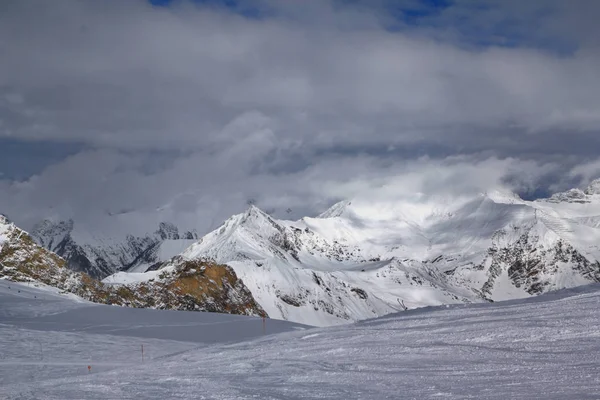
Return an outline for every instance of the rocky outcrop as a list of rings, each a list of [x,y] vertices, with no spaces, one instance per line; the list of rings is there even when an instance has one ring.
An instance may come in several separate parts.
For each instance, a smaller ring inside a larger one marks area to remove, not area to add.
[[[162,265],[157,278],[135,284],[119,285],[111,287],[120,295],[114,300],[119,304],[136,307],[145,307],[163,309],[173,309],[191,311],[202,311],[259,316],[267,316],[263,309],[257,304],[251,293],[230,267],[207,261],[196,260],[190,261],[177,257]],[[108,300],[114,304],[113,299]]]
[[[473,269],[486,270],[487,279],[480,290],[484,298],[490,299],[497,280],[504,271],[514,286],[523,290],[530,295],[538,295],[549,291],[563,288],[558,281],[561,274],[561,268],[569,275],[577,274],[581,279],[590,283],[600,282],[600,262],[588,259],[563,239],[558,238],[551,244],[542,244],[533,226],[523,228],[523,232],[513,241],[506,242],[501,239],[506,235],[506,231],[500,231],[495,234],[486,256],[480,264]]]
[[[65,260],[37,245],[29,235],[18,228],[4,217],[0,215],[0,278],[16,281],[36,281],[68,291],[72,290],[78,283],[80,276],[67,269]]]
[[[249,291],[231,268],[210,262],[196,261],[185,261],[176,258],[165,264],[159,276],[151,281],[135,284],[114,286],[105,284],[84,273],[76,272],[69,269],[65,260],[35,243],[31,236],[0,215],[0,278],[20,282],[39,282],[79,296],[92,302],[141,308],[151,308],[196,311],[204,311],[246,315],[267,316],[263,309],[257,304]]]

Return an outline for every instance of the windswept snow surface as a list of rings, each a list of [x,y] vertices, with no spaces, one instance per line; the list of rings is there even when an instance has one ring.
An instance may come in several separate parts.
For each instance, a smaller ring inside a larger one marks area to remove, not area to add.
[[[231,343],[273,333],[306,328],[299,325],[283,321],[267,320],[263,331],[263,322],[261,318],[212,313],[153,310],[100,305],[88,302],[73,295],[59,293],[57,289],[41,285],[23,284],[0,280],[0,400],[6,395],[6,385],[19,384],[23,387],[37,381],[88,374],[87,366],[91,364],[93,373],[106,371],[119,367],[129,368],[141,364],[141,346],[144,345],[145,362],[152,362],[181,351],[198,348],[217,343]],[[27,398],[47,398],[42,394]],[[87,398],[73,394],[72,398]]]
[[[3,294],[1,300],[13,310],[23,310],[25,317],[1,322],[2,364],[0,397],[11,399],[396,399],[470,398],[477,399],[600,399],[600,286],[594,284],[528,299],[491,304],[457,305],[412,310],[350,325],[289,332],[242,341],[194,348],[195,344],[136,337],[139,322],[129,318],[129,308],[116,308],[122,330],[129,324],[133,329],[125,336],[93,333],[96,329],[81,324],[64,329],[24,327],[20,320],[28,321],[28,301],[18,302],[15,296]],[[192,315],[174,312],[153,313],[156,317],[154,325],[173,324],[170,315]],[[141,340],[148,345],[149,358],[142,364],[138,350]],[[204,325],[203,332],[222,332],[222,325]],[[75,310],[87,307],[91,317],[94,309],[80,303]],[[92,364],[92,373],[87,373],[87,363]]]

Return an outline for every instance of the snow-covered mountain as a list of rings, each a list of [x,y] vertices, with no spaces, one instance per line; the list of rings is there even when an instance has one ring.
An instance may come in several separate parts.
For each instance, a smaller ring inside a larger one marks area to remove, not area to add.
[[[376,201],[359,198],[339,203],[318,217],[291,221],[277,220],[253,206],[244,213],[231,217],[219,228],[203,237],[180,255],[185,260],[210,259],[231,266],[270,317],[314,325],[329,325],[376,317],[402,309],[453,303],[492,301],[527,297],[554,290],[600,281],[600,181],[596,181],[585,190],[574,190],[537,201],[526,201],[513,194],[495,191],[474,196],[446,198],[418,194],[395,201]],[[126,280],[122,274],[106,280]],[[135,279],[145,279],[143,273]]]
[[[116,287],[101,282],[84,273],[73,271],[68,268],[66,261],[54,253],[36,244],[30,235],[16,226],[5,217],[0,214],[0,279],[18,282],[27,282],[36,285],[46,285],[70,293],[92,302],[143,308],[171,309],[193,311],[206,311],[246,315],[265,316],[265,312],[256,302],[252,295],[230,267],[209,262],[191,261],[173,258],[150,280],[142,282],[132,282]]]
[[[36,242],[66,259],[70,269],[85,272],[108,283],[125,284],[145,282],[156,277],[155,270],[165,267],[174,256],[180,255],[182,260],[210,259],[231,266],[270,317],[314,325],[329,325],[376,317],[407,308],[454,303],[493,301],[525,297],[557,289],[600,281],[600,179],[583,190],[573,189],[538,201],[524,201],[514,194],[495,191],[473,196],[444,197],[419,194],[407,195],[393,201],[359,197],[338,203],[316,218],[305,217],[297,221],[277,220],[253,206],[243,213],[230,218],[218,228],[199,239],[193,227],[179,228],[171,223],[159,223],[147,232],[140,228],[139,220],[148,218],[134,213],[112,216],[100,226],[87,229],[70,220],[53,222],[46,220],[37,225],[32,235]]]
[[[295,222],[275,220],[257,208],[252,207],[244,213],[234,216],[225,222],[222,227],[208,234],[181,254],[184,259],[209,258],[231,266],[250,289],[259,303],[271,317],[315,325],[327,325],[374,317],[410,307],[468,301],[469,292],[465,290],[448,290],[447,279],[436,271],[405,263],[393,258],[381,261],[379,257],[361,248],[358,243],[346,244],[317,232],[307,219]],[[330,223],[323,219],[318,222]]]
[[[145,270],[154,264],[168,260],[181,252],[199,238],[195,230],[181,231],[174,224],[166,222],[159,223],[156,230],[152,232],[137,232],[133,234],[129,231],[132,225],[118,216],[110,216],[112,227],[108,233],[97,227],[91,230],[80,227],[72,220],[60,221],[53,221],[47,218],[36,225],[32,232],[32,236],[37,243],[67,260],[69,268],[75,271],[84,272],[95,278],[101,279],[118,271],[124,270],[134,272],[139,269]]]

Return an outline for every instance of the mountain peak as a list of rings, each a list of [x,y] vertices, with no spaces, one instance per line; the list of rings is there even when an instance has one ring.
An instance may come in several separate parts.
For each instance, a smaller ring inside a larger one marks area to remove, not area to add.
[[[587,195],[599,195],[600,193],[600,179],[594,179],[583,192]]]
[[[158,230],[155,233],[163,240],[176,240],[180,239],[179,231],[177,226],[169,222],[160,222]]]
[[[11,224],[11,222],[7,216],[3,214],[0,213],[0,224],[5,225]]]
[[[324,212],[319,215],[318,218],[333,218],[342,216],[350,205],[352,204],[352,200],[344,200],[336,203]]]
[[[223,227],[228,227],[228,229],[236,229],[239,227],[244,227],[252,229],[261,229],[266,226],[272,226],[276,224],[272,217],[258,207],[251,205],[245,212],[233,216],[224,222]]]
[[[265,219],[271,219],[271,217],[265,212],[258,207],[254,205],[250,205],[250,206],[243,215],[244,215],[244,219],[250,219],[248,218],[256,219],[254,218]]]
[[[493,190],[487,191],[484,193],[482,195],[497,203],[513,204],[516,202],[521,202],[522,200],[520,196],[516,193],[511,191],[505,190],[495,189]]]

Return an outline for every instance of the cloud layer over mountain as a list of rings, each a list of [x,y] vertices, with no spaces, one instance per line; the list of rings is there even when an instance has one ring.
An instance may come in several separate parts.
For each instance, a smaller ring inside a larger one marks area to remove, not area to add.
[[[46,214],[82,218],[137,209],[171,208],[175,219],[196,214],[199,228],[208,228],[252,201],[283,216],[289,207],[293,216],[321,211],[333,201],[375,189],[450,192],[505,186],[531,197],[585,183],[600,172],[597,151],[600,145],[600,55],[595,44],[600,37],[595,21],[600,14],[600,5],[593,1],[472,2],[468,1],[290,2],[268,1],[236,2],[166,2],[160,6],[143,1],[5,1],[0,8],[0,144],[26,143],[20,158],[34,157],[28,148],[44,143],[63,144],[73,149],[40,165],[32,176],[23,177],[15,167],[1,165],[0,198],[1,209],[26,225]]]

